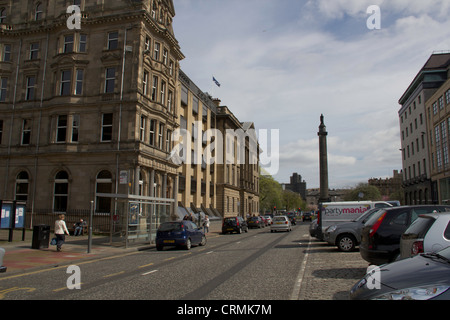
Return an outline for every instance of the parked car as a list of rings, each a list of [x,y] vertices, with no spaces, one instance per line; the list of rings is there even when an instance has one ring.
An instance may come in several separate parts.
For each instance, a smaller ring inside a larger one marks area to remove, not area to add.
[[[375,265],[383,264],[393,262],[400,254],[400,239],[402,235],[411,224],[421,214],[433,213],[433,211],[440,212],[448,211],[450,207],[442,205],[419,205],[417,206],[410,206],[390,207],[376,212],[366,223],[363,227],[360,246],[360,253],[363,259]]]
[[[359,244],[361,241],[361,232],[365,222],[369,220],[370,217],[378,211],[383,209],[374,208],[367,211],[361,216],[351,222],[331,226],[326,229],[323,235],[324,237],[324,241],[328,242],[331,245],[336,245],[340,251],[347,252],[353,251]]]
[[[0,249],[0,273],[6,272],[7,269],[4,265],[3,267],[3,260],[5,253],[5,249],[1,248]]]
[[[243,232],[248,232],[248,226],[246,221],[241,217],[227,217],[229,218],[224,218],[222,225],[222,234],[237,232],[239,235]]]
[[[307,221],[305,220],[312,221],[312,216],[311,212],[304,212],[302,215],[302,221]]]
[[[256,216],[254,217],[250,217],[247,222],[248,227],[251,228],[263,228],[265,227],[264,223],[261,218],[262,217]]]
[[[267,216],[264,216],[270,226],[272,223],[272,217],[269,215],[265,215]]]
[[[435,252],[447,247],[450,246],[450,213],[442,213],[438,214],[434,214],[420,215],[417,220],[413,222],[403,234],[400,241],[400,258],[402,259],[414,256],[421,253],[428,252]]]
[[[166,246],[171,246],[169,247],[177,246],[184,247],[186,250],[190,250],[192,245],[198,245],[202,246],[206,245],[207,240],[202,228],[199,228],[196,224],[191,221],[187,220],[171,222],[166,222],[161,224],[157,231],[156,240],[156,247],[159,252]]]
[[[310,223],[309,230],[310,236],[313,237],[318,238],[318,234],[319,234],[318,230],[319,228],[317,218]]]
[[[435,253],[424,253],[410,259],[406,259],[382,266],[369,273],[357,283],[353,287],[350,292],[350,298],[356,300],[450,300],[450,247]]]
[[[271,228],[271,232],[280,231],[284,231],[282,230],[289,232],[292,230],[291,227],[291,223],[287,216],[275,216],[273,219],[273,223],[270,228]]]

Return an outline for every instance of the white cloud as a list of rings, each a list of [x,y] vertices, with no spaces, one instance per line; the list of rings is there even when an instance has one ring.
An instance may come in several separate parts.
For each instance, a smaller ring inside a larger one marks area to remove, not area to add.
[[[241,121],[254,121],[257,129],[280,129],[280,171],[276,178],[281,182],[288,182],[293,171],[301,174],[310,187],[318,187],[318,130],[320,114],[324,113],[329,136],[330,185],[336,187],[359,183],[373,177],[390,175],[394,169],[401,169],[401,159],[398,117],[398,100],[433,51],[450,49],[450,21],[446,18],[450,10],[450,0],[413,1],[393,0],[388,1],[332,0],[302,1],[295,0],[271,1],[249,0],[245,1],[183,0],[180,7],[176,1],[175,33],[187,58],[181,63],[182,68],[200,88],[220,98]],[[370,4],[380,4],[383,19],[382,30],[370,31],[365,26],[366,10]],[[213,74],[223,84],[219,90],[211,80]],[[358,26],[355,31],[339,27],[346,23]],[[335,24],[329,25],[330,20],[340,20]],[[227,21],[233,15],[233,22]]]

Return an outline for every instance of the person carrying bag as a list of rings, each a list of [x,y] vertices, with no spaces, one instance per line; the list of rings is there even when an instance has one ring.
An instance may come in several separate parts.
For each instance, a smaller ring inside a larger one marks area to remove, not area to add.
[[[65,218],[64,214],[60,214],[58,217],[58,220],[55,221],[55,233],[57,249],[57,252],[60,252],[65,241],[65,234],[70,235],[65,222],[64,220]]]

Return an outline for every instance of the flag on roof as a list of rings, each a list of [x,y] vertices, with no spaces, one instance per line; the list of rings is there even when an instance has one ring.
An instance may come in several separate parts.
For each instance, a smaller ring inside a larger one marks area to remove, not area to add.
[[[222,85],[216,80],[214,76],[213,77],[213,82],[219,87]]]

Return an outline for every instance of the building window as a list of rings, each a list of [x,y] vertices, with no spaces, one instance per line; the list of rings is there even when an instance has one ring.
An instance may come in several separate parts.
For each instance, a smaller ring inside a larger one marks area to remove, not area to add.
[[[154,59],[157,61],[159,61],[160,57],[160,43],[156,42],[155,42],[154,51]]]
[[[153,120],[150,120],[149,137],[149,144],[153,146],[155,145],[155,138],[156,120],[151,119]]]
[[[150,38],[147,36],[146,35],[144,46],[144,51],[148,52],[146,53],[150,52]]]
[[[166,95],[166,85],[165,81],[161,81],[161,88],[160,95],[161,99],[160,101],[162,105],[165,105]]]
[[[167,106],[168,112],[172,113],[173,103],[173,92],[169,90],[168,97]]]
[[[102,117],[102,128],[101,141],[104,142],[108,142],[112,141],[112,136],[113,118],[113,114],[111,113],[107,113],[109,114],[103,114]]]
[[[173,60],[170,60],[169,65],[169,72],[170,76],[173,76],[174,68],[174,64]]]
[[[183,85],[181,85],[181,101],[182,105],[183,105],[187,106],[188,104],[188,89]]]
[[[66,171],[61,171],[56,174],[54,184],[54,199],[53,210],[56,212],[66,212],[68,204],[68,191],[69,177]]]
[[[108,33],[108,50],[114,50],[118,48],[118,32],[112,32]]]
[[[2,144],[2,140],[3,128],[3,120],[0,120],[0,145]]]
[[[30,54],[29,58],[30,60],[34,60],[38,59],[39,47],[39,43],[32,43],[30,46]]]
[[[447,105],[450,105],[450,90],[447,90],[445,94],[446,98],[446,101]]]
[[[78,52],[83,53],[87,52],[86,51],[87,41],[87,35],[85,34],[80,34],[79,42],[78,47]]]
[[[22,123],[22,132],[21,145],[29,145],[31,141],[31,120],[27,119],[24,119]]]
[[[5,23],[6,21],[6,8],[0,8],[0,23]]]
[[[70,95],[71,87],[71,70],[63,70],[61,73],[60,93],[61,96],[65,96]]]
[[[0,81],[0,102],[4,102],[6,101],[7,87],[8,78],[1,78]]]
[[[157,99],[158,80],[158,78],[157,76],[153,76],[152,91],[151,99],[152,101],[156,101]]]
[[[436,115],[438,112],[438,106],[437,102],[436,102],[432,104],[433,110],[433,115]]]
[[[28,173],[24,171],[22,171],[17,175],[16,179],[16,183],[15,200],[20,201],[27,201],[28,199],[28,195],[29,177]]]
[[[5,62],[10,62],[11,60],[11,46],[10,44],[6,44],[4,45],[3,46],[3,57],[2,61]]]
[[[29,76],[31,77],[27,77],[26,91],[25,100],[29,101],[34,99],[34,92],[35,90],[36,80],[35,76]]]
[[[148,81],[149,73],[146,71],[144,71],[143,80],[143,93],[146,97],[148,94]]]
[[[168,50],[164,48],[163,53],[163,61],[164,65],[166,65],[167,67],[168,63]]]
[[[65,115],[59,115],[57,121],[56,143],[66,142],[67,126],[67,116]]]
[[[199,110],[199,100],[195,95],[193,98],[193,104],[192,109],[195,114],[198,114]]]
[[[43,7],[42,3],[38,3],[35,8],[35,21],[38,21],[42,19],[43,13]]]
[[[171,150],[171,146],[172,132],[171,130],[167,130],[166,135],[166,152],[168,152],[168,154]]]
[[[105,82],[105,93],[114,93],[115,89],[115,68],[108,68],[106,69]]]
[[[112,175],[109,171],[103,170],[97,175],[96,180],[96,193],[102,193],[104,194],[111,193],[113,184]],[[96,212],[107,213],[111,212],[111,198],[107,198],[97,197],[96,206]]]
[[[64,36],[64,46],[63,53],[69,53],[73,52],[74,44],[74,35],[68,35]]]
[[[164,134],[164,124],[162,123],[159,124],[158,141],[158,145],[159,149],[163,150],[164,136],[163,138]]]
[[[140,140],[141,142],[145,142],[145,134],[146,124],[147,118],[145,116],[141,116],[140,119]]]
[[[441,111],[444,107],[444,97],[442,96],[438,99],[439,104],[439,108]]]
[[[80,115],[76,114],[72,116],[72,129],[71,142],[78,142],[79,140],[79,133],[80,119]]]
[[[81,69],[77,69],[76,76],[76,82],[75,91],[75,95],[82,95],[84,72],[85,71]]]

